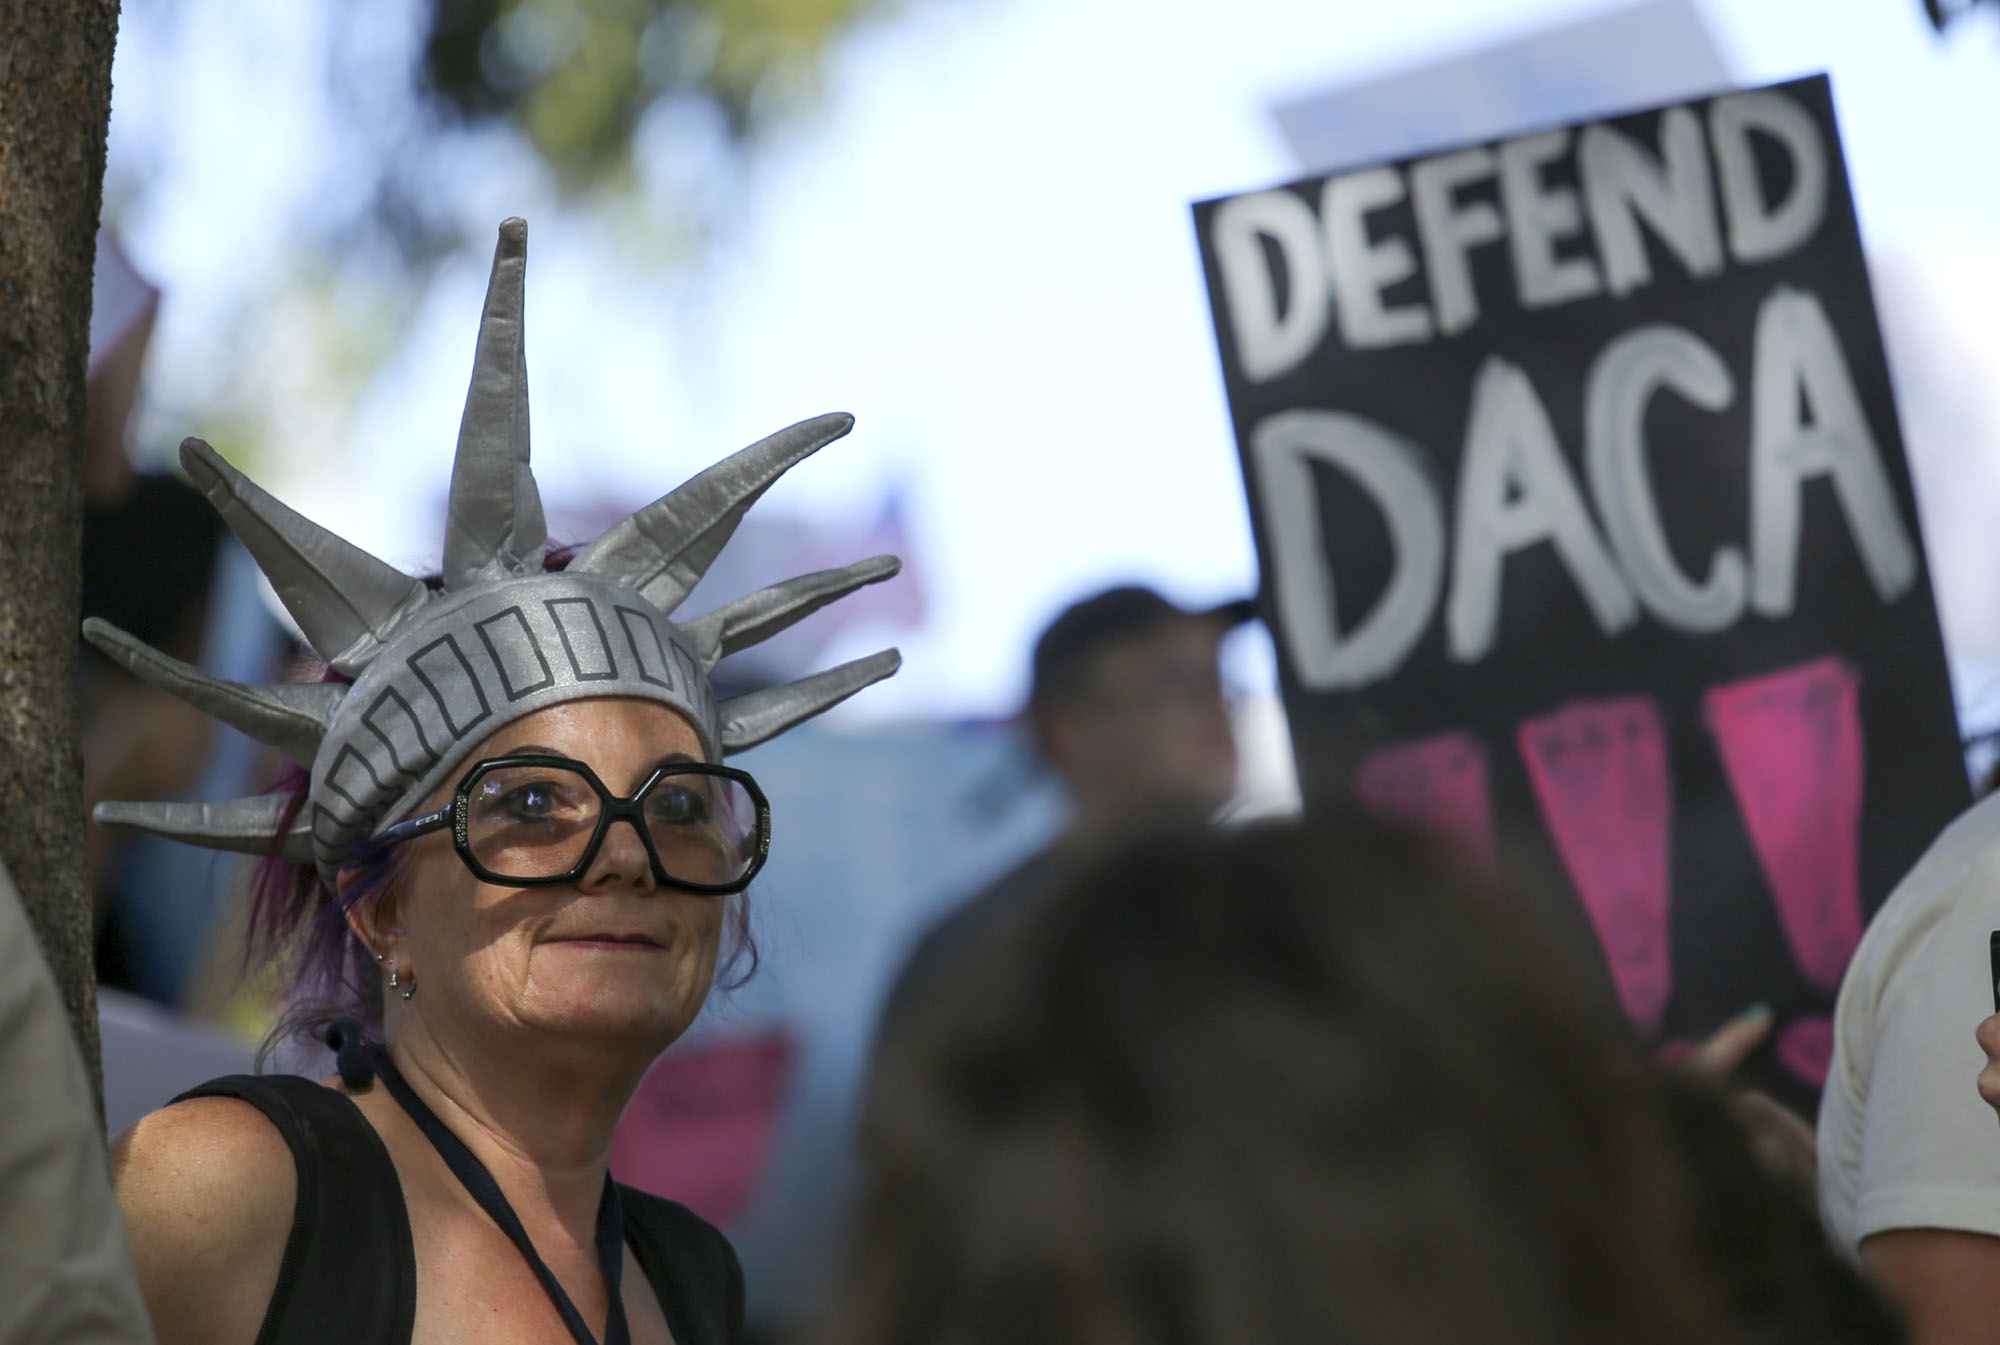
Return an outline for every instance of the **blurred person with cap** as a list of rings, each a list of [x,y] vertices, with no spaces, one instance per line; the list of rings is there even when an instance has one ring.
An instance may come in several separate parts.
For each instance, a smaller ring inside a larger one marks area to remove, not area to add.
[[[1148,587],[1115,587],[1070,605],[1043,631],[1034,649],[1032,687],[1025,717],[1037,749],[1064,784],[1075,811],[1073,831],[1094,832],[1157,819],[1162,812],[1212,816],[1230,797],[1236,785],[1237,754],[1217,659],[1222,638],[1253,615],[1253,605],[1245,599],[1202,610],[1182,609]]]
[[[1148,586],[1121,585],[1081,598],[1059,613],[1039,635],[1032,654],[1030,694],[1021,718],[1031,746],[1063,785],[1071,817],[1061,834],[950,911],[920,937],[885,1000],[885,1020],[896,1015],[915,983],[953,947],[975,940],[1009,910],[1104,845],[1133,831],[1180,823],[1210,823],[1234,794],[1239,759],[1218,659],[1223,638],[1254,616],[1254,603],[1245,598],[1209,608],[1182,608]]]

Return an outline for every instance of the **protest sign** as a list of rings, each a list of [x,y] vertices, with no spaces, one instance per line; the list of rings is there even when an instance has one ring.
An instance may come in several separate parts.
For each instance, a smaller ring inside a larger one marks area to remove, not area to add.
[[[1200,202],[1195,213],[1306,804],[1346,798],[1444,836],[1481,868],[1519,864],[1567,893],[1556,919],[1593,957],[1625,1015],[1654,1040],[1695,1039],[1760,1000],[1780,1019],[1759,1082],[1806,1106],[1825,1077],[1833,994],[1867,916],[1967,796],[1941,642],[1826,80],[1822,76]]]

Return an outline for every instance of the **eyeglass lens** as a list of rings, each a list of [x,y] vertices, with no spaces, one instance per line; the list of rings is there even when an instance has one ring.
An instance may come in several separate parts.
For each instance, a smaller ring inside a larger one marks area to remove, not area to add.
[[[546,765],[496,767],[473,781],[468,792],[467,845],[481,866],[498,877],[528,880],[566,874],[580,864],[603,810],[602,798],[588,779],[573,770]],[[692,772],[663,775],[643,797],[641,814],[664,873],[679,881],[707,885],[734,882],[747,872],[755,857],[758,813],[755,801],[741,783],[727,777]]]

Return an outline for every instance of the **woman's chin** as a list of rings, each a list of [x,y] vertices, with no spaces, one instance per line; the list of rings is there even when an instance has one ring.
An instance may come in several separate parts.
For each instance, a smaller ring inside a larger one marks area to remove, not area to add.
[[[536,1026],[559,1035],[628,1042],[634,1054],[657,1054],[681,1034],[693,1017],[683,999],[674,995],[660,977],[642,979],[622,976],[562,977],[562,984],[539,986],[528,1016]]]

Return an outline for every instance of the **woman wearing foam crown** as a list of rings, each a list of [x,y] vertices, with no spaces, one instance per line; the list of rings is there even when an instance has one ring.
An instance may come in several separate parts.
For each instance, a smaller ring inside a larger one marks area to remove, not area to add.
[[[441,583],[410,578],[287,510],[194,439],[182,462],[263,568],[331,674],[318,685],[245,686],[212,680],[101,624],[85,632],[116,659],[310,768],[295,788],[224,804],[106,803],[97,818],[218,848],[273,853],[294,866],[264,884],[263,928],[292,953],[295,997],[338,1049],[338,1079],[237,1076],[212,1082],[141,1122],[114,1147],[114,1171],[143,1289],[161,1342],[668,1342],[705,1345],[740,1335],[743,1284],[723,1236],[681,1206],[617,1185],[606,1168],[613,1127],[649,1066],[698,1014],[770,838],[769,808],[750,776],[720,763],[895,671],[893,650],[718,705],[706,679],[718,660],[897,567],[889,556],[788,581],[677,625],[668,619],[757,497],[787,468],[849,429],[850,417],[829,415],[788,428],[707,470],[557,565],[550,563],[530,456],[521,319],[526,225],[511,219],[501,229],[453,475]]]

